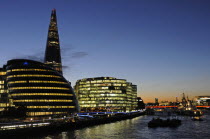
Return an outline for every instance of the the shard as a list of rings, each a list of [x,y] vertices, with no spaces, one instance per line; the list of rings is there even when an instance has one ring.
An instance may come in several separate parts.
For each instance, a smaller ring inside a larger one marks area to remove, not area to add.
[[[53,9],[51,15],[50,23],[48,33],[46,48],[45,54],[44,63],[50,66],[57,71],[62,74],[62,66],[61,57],[60,46],[58,30],[57,23],[56,15],[56,11],[57,10]]]

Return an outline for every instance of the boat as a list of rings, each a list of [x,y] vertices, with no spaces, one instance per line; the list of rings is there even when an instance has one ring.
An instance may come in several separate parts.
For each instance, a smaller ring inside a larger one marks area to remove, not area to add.
[[[193,119],[191,120],[196,121],[203,121],[203,120],[200,116],[196,116],[191,118]]]
[[[148,127],[152,128],[155,127],[179,127],[177,126],[181,125],[181,120],[177,119],[167,119],[165,120],[158,118],[155,119],[154,117],[148,124]]]

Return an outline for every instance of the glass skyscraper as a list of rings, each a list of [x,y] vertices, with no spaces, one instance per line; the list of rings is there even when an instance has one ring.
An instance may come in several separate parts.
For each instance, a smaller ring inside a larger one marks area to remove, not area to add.
[[[47,41],[45,54],[44,63],[50,66],[60,73],[62,74],[62,65],[61,61],[60,46],[58,30],[57,24],[56,11],[57,10],[53,9],[51,15],[50,23],[49,25]]]

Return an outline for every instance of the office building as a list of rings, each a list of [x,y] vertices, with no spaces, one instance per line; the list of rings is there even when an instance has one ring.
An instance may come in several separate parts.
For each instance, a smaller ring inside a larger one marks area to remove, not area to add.
[[[145,105],[141,97],[137,97],[137,103],[138,109],[145,109]]]
[[[75,86],[74,88],[80,105],[81,111],[122,111],[120,112],[135,110],[137,106],[137,100],[136,102],[137,94],[137,86],[135,85],[131,85],[133,84],[128,82],[124,79],[119,79],[111,77],[97,77],[95,78],[88,78],[82,79],[77,81]]]
[[[155,98],[155,104],[158,106],[159,105],[158,98]]]
[[[78,111],[78,105],[76,97],[70,84],[63,76],[49,66],[37,61],[16,59],[18,60],[12,60],[8,61],[6,67],[5,65],[7,76],[7,80],[8,92],[11,96],[12,102],[16,107],[23,106],[27,107],[27,115],[32,116],[47,115],[64,114],[73,113]]]
[[[210,96],[196,96],[193,100],[194,104],[200,106],[210,106]]]

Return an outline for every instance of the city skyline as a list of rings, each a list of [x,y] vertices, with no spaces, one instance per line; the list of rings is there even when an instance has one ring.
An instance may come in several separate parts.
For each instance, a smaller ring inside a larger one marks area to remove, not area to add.
[[[170,100],[175,101],[176,97],[184,92],[190,97],[201,95],[209,95],[210,88],[208,84],[210,83],[210,65],[209,44],[210,28],[208,28],[210,24],[210,9],[208,8],[210,4],[207,0],[195,1],[184,1],[178,0],[173,2],[169,2],[165,0],[156,1],[131,1],[125,0],[120,2],[116,0],[110,1],[100,1],[94,0],[88,1],[59,1],[39,1],[39,0],[27,2],[22,0],[13,4],[9,2],[2,2],[0,9],[0,15],[2,19],[1,26],[2,27],[1,36],[2,47],[1,48],[1,65],[6,64],[6,61],[15,58],[25,58],[35,60],[43,61],[49,22],[49,15],[54,7],[57,11],[58,25],[64,69],[64,77],[68,79],[74,87],[76,81],[83,78],[101,77],[102,76],[114,77],[130,81],[138,86],[138,96],[142,97],[145,102],[154,102],[155,97],[161,100]]]

